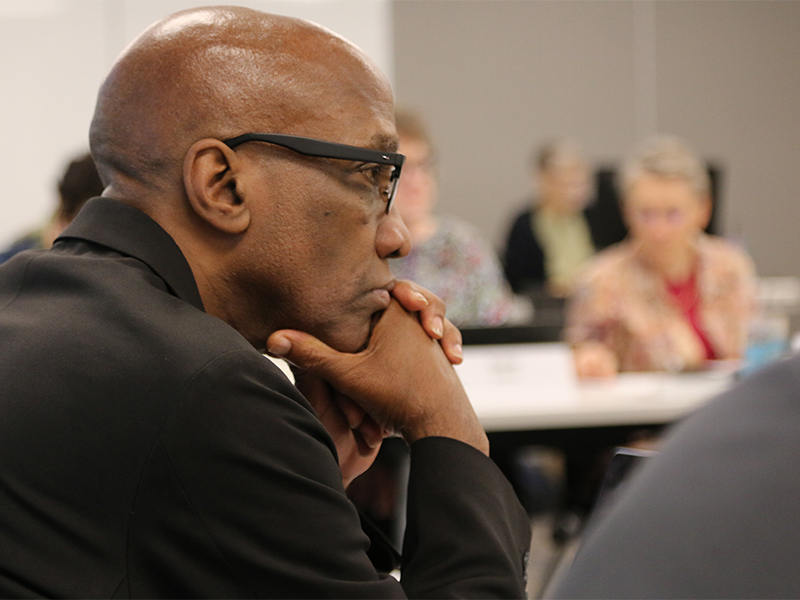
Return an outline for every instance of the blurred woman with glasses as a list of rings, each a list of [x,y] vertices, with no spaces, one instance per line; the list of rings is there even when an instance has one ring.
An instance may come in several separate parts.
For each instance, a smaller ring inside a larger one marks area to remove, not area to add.
[[[622,209],[630,233],[625,241],[598,254],[585,269],[568,306],[566,340],[573,345],[578,375],[585,377],[610,376],[619,371],[688,370],[701,368],[708,360],[741,359],[745,349],[748,327],[755,310],[756,279],[752,262],[742,250],[722,239],[704,234],[711,212],[710,184],[707,170],[685,143],[673,137],[658,136],[647,141],[625,165],[621,175]]]
[[[410,233],[412,245],[410,255],[393,261],[390,268],[399,279],[410,279],[431,290],[443,300],[447,307],[447,317],[455,324],[462,327],[494,326],[526,317],[523,306],[515,300],[495,253],[471,225],[454,217],[434,214],[437,190],[433,151],[426,127],[418,115],[410,111],[397,110],[396,123],[400,141],[399,152],[406,156],[395,202]]]

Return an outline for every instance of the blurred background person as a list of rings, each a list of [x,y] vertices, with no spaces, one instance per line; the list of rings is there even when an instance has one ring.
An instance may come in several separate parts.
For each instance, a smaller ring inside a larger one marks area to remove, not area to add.
[[[471,225],[452,216],[433,214],[437,196],[434,152],[427,128],[419,114],[406,108],[396,111],[396,121],[399,138],[399,152],[406,156],[395,203],[411,235],[411,250],[408,256],[393,261],[392,270],[398,278],[413,280],[438,295],[447,305],[447,317],[455,324],[461,327],[493,326],[524,319],[525,308],[516,300],[504,276],[499,260],[492,249]]]
[[[599,253],[587,266],[568,305],[565,338],[573,346],[578,375],[584,377],[610,376],[619,371],[685,370],[698,369],[708,360],[740,359],[745,351],[748,328],[755,311],[756,281],[753,263],[743,251],[724,240],[703,233],[711,214],[710,182],[707,169],[684,141],[668,136],[657,136],[646,141],[626,163],[621,174],[621,193],[623,214],[629,229],[628,239]]]
[[[51,247],[55,239],[70,223],[87,200],[102,194],[103,188],[93,160],[90,154],[86,153],[72,160],[67,167],[58,184],[58,192],[59,200],[57,209],[51,219],[43,228],[32,231],[17,239],[5,250],[0,253],[0,263],[4,262],[19,252],[30,249],[46,249]]]
[[[596,247],[596,226],[588,216],[587,208],[592,198],[592,174],[589,164],[577,142],[565,139],[555,139],[546,143],[533,154],[532,180],[536,195],[524,210],[515,218],[508,234],[504,254],[504,268],[507,279],[516,293],[538,296],[544,293],[557,297],[564,297],[570,294],[577,273],[594,252]]]

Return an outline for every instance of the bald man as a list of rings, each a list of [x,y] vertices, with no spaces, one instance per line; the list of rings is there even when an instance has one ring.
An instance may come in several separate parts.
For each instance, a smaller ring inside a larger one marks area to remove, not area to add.
[[[530,527],[524,512],[488,455],[488,441],[450,364],[460,360],[460,338],[435,297],[413,284],[393,281],[387,260],[408,253],[408,233],[391,202],[403,160],[398,153],[391,91],[382,73],[350,42],[307,22],[237,8],[205,8],[176,14],[150,27],[121,54],[100,91],[90,136],[92,152],[106,188],[102,197],[91,200],[49,251],[20,254],[0,268],[0,586],[1,596],[130,597],[522,597]],[[370,541],[344,491],[349,482],[368,467],[388,431],[403,436],[412,452],[401,582],[377,570],[369,557]],[[261,353],[267,350],[298,366],[296,387]]]

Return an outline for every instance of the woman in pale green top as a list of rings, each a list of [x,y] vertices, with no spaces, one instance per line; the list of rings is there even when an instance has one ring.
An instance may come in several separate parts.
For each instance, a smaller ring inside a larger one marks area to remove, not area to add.
[[[534,176],[538,192],[535,204],[517,217],[510,231],[506,248],[504,265],[508,279],[517,293],[544,286],[551,295],[568,296],[578,271],[595,250],[592,233],[584,212],[591,198],[591,174],[589,166],[577,144],[568,140],[555,140],[544,145],[536,154]]]

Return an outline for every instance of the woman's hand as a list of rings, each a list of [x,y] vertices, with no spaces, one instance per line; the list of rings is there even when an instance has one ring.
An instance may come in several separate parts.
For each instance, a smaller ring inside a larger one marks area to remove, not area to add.
[[[577,376],[580,378],[608,378],[616,376],[619,369],[618,361],[616,355],[606,346],[600,342],[590,341],[576,345],[573,349],[573,355]]]

